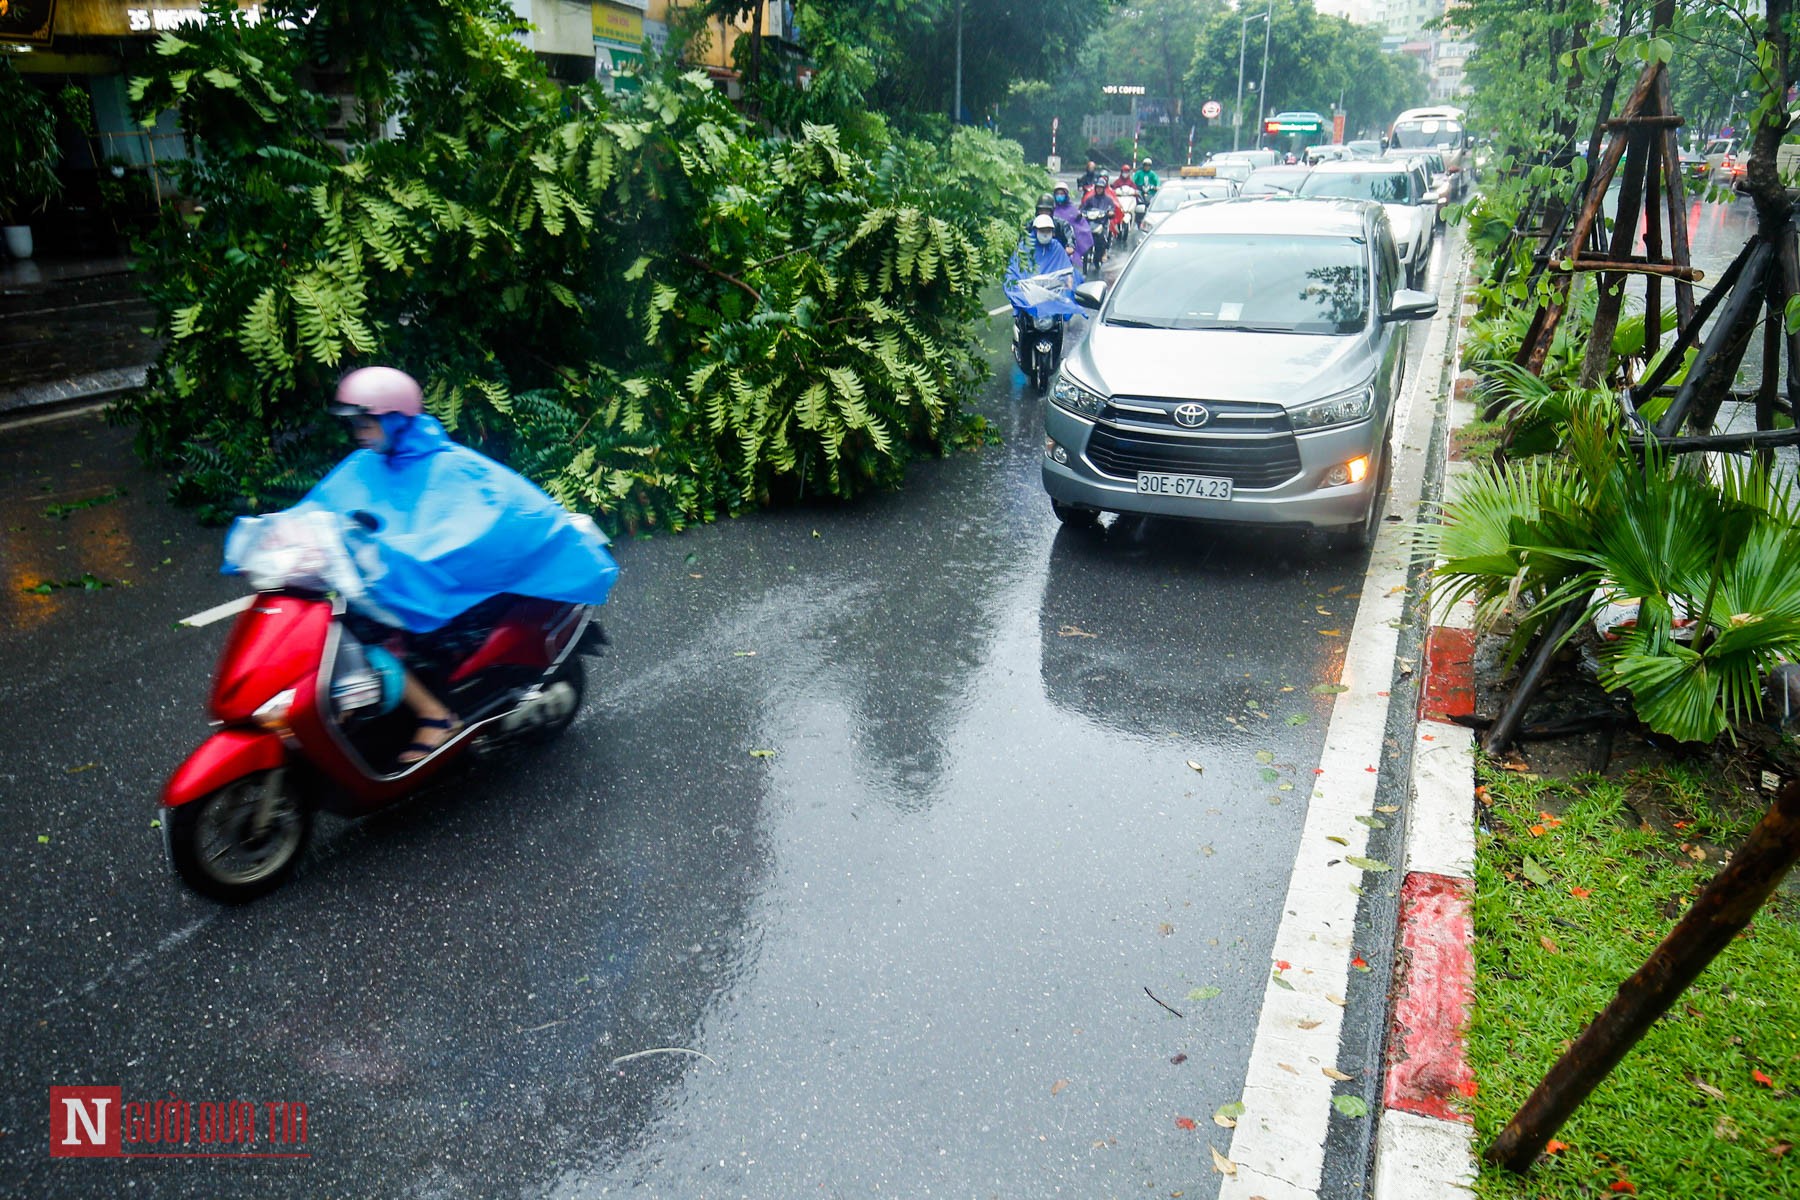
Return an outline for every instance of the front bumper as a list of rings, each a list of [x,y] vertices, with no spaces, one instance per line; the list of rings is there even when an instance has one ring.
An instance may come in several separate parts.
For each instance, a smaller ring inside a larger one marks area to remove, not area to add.
[[[1137,494],[1136,479],[1111,476],[1096,469],[1085,454],[1093,423],[1048,402],[1044,405],[1046,434],[1067,450],[1068,462],[1060,465],[1045,453],[1041,460],[1041,479],[1046,492],[1059,503],[1092,510],[1144,514],[1223,523],[1329,528],[1351,527],[1364,521],[1381,473],[1382,427],[1375,418],[1355,425],[1296,436],[1301,468],[1278,486],[1251,490],[1234,487],[1230,501]],[[1370,457],[1370,468],[1361,482],[1332,487],[1319,485],[1329,468],[1360,456]]]

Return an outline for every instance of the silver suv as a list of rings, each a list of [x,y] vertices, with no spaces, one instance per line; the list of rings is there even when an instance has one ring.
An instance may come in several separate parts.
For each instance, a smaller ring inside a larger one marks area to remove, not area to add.
[[[1090,524],[1101,511],[1328,529],[1342,545],[1367,546],[1380,520],[1379,497],[1390,471],[1389,437],[1392,407],[1404,374],[1408,322],[1435,314],[1435,297],[1404,289],[1404,275],[1381,204],[1279,197],[1223,201],[1180,209],[1144,242],[1112,288],[1094,280],[1078,289],[1077,300],[1096,313],[1089,332],[1066,360],[1046,401],[1042,480],[1057,516],[1068,524]]]
[[[1297,196],[1343,198],[1380,201],[1386,210],[1401,263],[1407,270],[1408,287],[1426,281],[1437,216],[1437,204],[1425,171],[1413,162],[1378,161],[1374,162],[1346,161],[1319,164],[1299,186]]]

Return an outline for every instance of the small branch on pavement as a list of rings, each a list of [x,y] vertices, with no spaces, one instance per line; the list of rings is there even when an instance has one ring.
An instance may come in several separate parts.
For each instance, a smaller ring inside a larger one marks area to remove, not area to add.
[[[629,1061],[659,1054],[685,1054],[704,1059],[715,1066],[719,1065],[717,1061],[704,1053],[690,1048],[674,1047],[658,1047],[644,1050],[616,1057],[611,1060],[610,1066],[616,1066]]]
[[[1148,997],[1160,1006],[1173,1014],[1179,1018],[1185,1019],[1184,1014],[1174,1009],[1158,998],[1157,998],[1146,985],[1143,989]]]

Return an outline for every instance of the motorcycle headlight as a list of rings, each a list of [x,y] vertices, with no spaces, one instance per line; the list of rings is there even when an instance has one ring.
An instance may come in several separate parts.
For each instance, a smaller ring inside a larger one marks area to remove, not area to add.
[[[1375,390],[1372,384],[1364,384],[1354,389],[1332,395],[1289,409],[1289,418],[1296,431],[1308,431],[1355,423],[1367,419],[1374,406]]]
[[[275,732],[285,731],[288,726],[288,717],[296,696],[295,688],[281,691],[257,708],[252,715],[252,721],[260,727]]]
[[[1034,318],[1034,328],[1040,331],[1047,331],[1055,327],[1055,318],[1046,316],[1038,316]]]
[[[1091,418],[1098,417],[1107,402],[1105,397],[1076,383],[1065,375],[1059,374],[1052,389],[1051,396],[1053,402],[1071,412]]]

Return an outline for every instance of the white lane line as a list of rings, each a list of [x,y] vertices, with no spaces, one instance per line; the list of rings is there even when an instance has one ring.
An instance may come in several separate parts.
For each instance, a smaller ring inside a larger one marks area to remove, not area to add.
[[[991,317],[1001,315],[1012,311],[1012,307],[1009,303],[989,310],[987,314]]]
[[[250,607],[255,596],[244,596],[181,619],[178,624],[185,626],[198,628],[234,616]]]
[[[1337,1061],[1356,923],[1360,887],[1374,886],[1381,878],[1347,862],[1366,854],[1369,827],[1355,818],[1373,818],[1399,633],[1405,613],[1411,535],[1405,524],[1383,522],[1366,573],[1340,682],[1350,690],[1337,695],[1272,954],[1271,976],[1263,1001],[1242,1097],[1246,1109],[1234,1131],[1228,1156],[1241,1169],[1220,1188],[1220,1200],[1316,1196],[1321,1183],[1334,1082],[1322,1071],[1347,1069]],[[1424,455],[1454,315],[1445,310],[1432,325],[1424,354],[1404,393],[1394,432],[1395,474],[1388,504],[1411,520],[1424,490]],[[1460,255],[1442,279],[1460,278]]]

